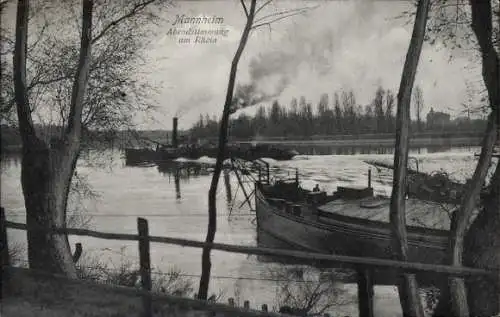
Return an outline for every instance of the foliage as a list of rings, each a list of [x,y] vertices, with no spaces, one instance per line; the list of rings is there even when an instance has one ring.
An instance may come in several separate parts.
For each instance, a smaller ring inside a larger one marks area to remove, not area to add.
[[[22,243],[16,242],[9,242],[8,249],[9,259],[11,267],[12,266],[19,266],[23,264],[23,257],[24,259],[26,253],[26,249]]]
[[[78,173],[76,169],[75,171],[72,180],[68,196],[68,203],[67,226],[75,228],[88,228],[92,221],[92,217],[86,214],[87,210],[85,206],[85,201],[94,201],[99,198],[99,194],[93,190],[86,176]]]
[[[480,54],[475,36],[471,27],[472,19],[469,0],[432,0],[431,9],[429,14],[425,38],[427,44],[434,46],[437,49],[445,49],[450,52],[450,61],[457,56],[465,57],[472,61],[476,61],[480,60]],[[490,110],[487,104],[487,94],[481,77],[467,82],[470,93],[470,99],[463,104],[465,112],[481,112],[486,113]],[[492,42],[497,46],[497,52],[500,42],[500,19],[497,18],[500,14],[500,3],[497,1],[491,1],[493,8],[492,24],[494,29]],[[396,18],[403,19],[407,24],[414,20],[415,10],[407,10]],[[471,63],[467,67],[472,68],[479,67],[479,64]],[[481,103],[474,106],[471,104],[479,102]],[[414,1],[415,6],[419,1]]]
[[[149,112],[154,109],[150,98],[156,88],[144,82],[141,75],[146,71],[147,62],[143,54],[154,29],[150,26],[159,20],[155,10],[160,7],[169,5],[169,1],[157,1],[154,7],[150,1],[139,0],[129,1],[109,1],[103,0],[95,2],[91,62],[88,86],[84,102],[83,119],[84,131],[88,129],[113,131],[123,128],[134,126],[133,116],[140,112]],[[36,122],[52,128],[44,136],[47,141],[54,137],[60,137],[68,121],[72,87],[78,59],[81,17],[79,0],[70,0],[56,6],[36,0],[31,4],[30,25],[27,64],[29,103]],[[1,104],[3,120],[12,123],[16,121],[13,116],[14,105],[11,57],[13,50],[13,37],[12,26],[2,25],[2,93]]]
[[[119,251],[120,257],[119,263],[113,263],[107,264],[98,257],[84,252],[77,266],[78,272],[81,279],[94,281],[100,283],[117,285],[129,287],[140,287],[140,279],[139,264],[126,256],[124,246]],[[167,272],[163,272],[159,269],[152,268],[152,288],[153,292],[186,297],[193,293],[192,281],[186,278],[180,269],[173,267]]]
[[[278,289],[277,296],[278,307],[282,307],[287,306],[304,314],[308,314],[312,313],[320,315],[331,310],[334,307],[347,304],[352,302],[352,298],[349,297],[338,281],[340,275],[331,270],[317,272],[309,268],[295,267],[291,268],[281,267],[277,269],[273,269],[271,273],[273,277],[277,282]]]

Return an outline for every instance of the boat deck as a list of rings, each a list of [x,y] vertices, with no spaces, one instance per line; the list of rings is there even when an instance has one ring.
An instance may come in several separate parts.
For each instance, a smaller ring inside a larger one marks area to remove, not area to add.
[[[319,210],[323,212],[338,215],[388,223],[390,222],[389,214],[390,204],[390,199],[383,197],[371,197],[360,200],[350,200],[340,199],[332,201],[318,207]],[[447,211],[452,212],[454,205],[450,204],[442,204],[429,201],[425,201],[409,198],[406,202],[407,225],[410,226],[427,228],[445,230],[449,230],[450,224],[450,219]]]
[[[371,188],[340,188],[332,195],[328,195],[324,192],[313,192],[301,189],[296,183],[277,183],[273,185],[257,184],[255,192],[258,234],[258,242],[269,247],[276,243],[285,248],[304,250],[321,253],[387,259],[394,259],[396,255],[393,244],[393,228],[390,222],[390,197],[374,197]],[[456,205],[410,198],[406,200],[408,261],[431,264],[443,264],[446,258],[451,214]],[[394,285],[399,275],[394,270],[377,269],[375,275],[378,284]],[[423,285],[430,285],[441,277],[435,274],[418,274],[418,280]],[[313,265],[320,267],[336,267],[336,265],[325,261],[316,261]]]

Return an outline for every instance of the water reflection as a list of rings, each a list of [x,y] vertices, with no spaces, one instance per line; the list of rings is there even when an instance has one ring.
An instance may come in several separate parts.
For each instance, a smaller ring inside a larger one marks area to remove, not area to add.
[[[230,171],[229,169],[225,169],[224,172],[224,181],[226,196],[226,201],[229,207],[232,202],[232,190],[230,178]]]
[[[180,184],[180,176],[178,171],[177,170],[174,177],[175,187],[176,195],[176,199],[181,199]]]
[[[176,199],[179,200],[181,199],[181,180],[184,182],[188,182],[192,178],[196,178],[201,176],[210,175],[212,168],[210,164],[206,164],[197,162],[177,161],[163,161],[157,163],[157,168],[160,174],[167,176],[170,183],[173,179],[176,195]]]
[[[6,170],[10,168],[17,168],[20,166],[21,162],[21,154],[19,153],[1,153],[0,159],[1,165],[2,170]]]
[[[193,177],[197,177],[201,176],[210,175],[212,168],[211,164],[197,162],[185,161],[162,161],[157,163],[157,168],[160,173],[165,176],[174,177],[181,179],[186,181]]]

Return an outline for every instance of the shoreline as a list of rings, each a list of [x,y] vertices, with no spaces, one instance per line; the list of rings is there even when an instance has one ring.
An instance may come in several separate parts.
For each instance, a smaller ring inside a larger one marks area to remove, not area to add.
[[[234,143],[243,144],[254,143],[276,145],[280,144],[285,145],[312,146],[350,146],[355,147],[359,146],[376,147],[394,147],[395,143],[395,138],[376,138],[372,139],[347,139],[331,140],[327,139],[311,140],[301,140],[297,139],[293,140],[277,140],[267,139],[251,141],[233,141]],[[426,137],[428,138],[420,138],[410,139],[410,146],[413,147],[438,146],[480,146],[481,137],[462,137],[432,138]]]
[[[239,144],[264,144],[288,147],[302,147],[306,146],[329,147],[352,147],[375,148],[393,148],[395,145],[395,138],[353,138],[353,136],[346,136],[345,139],[306,139],[265,138],[258,140],[229,140],[228,143]],[[410,139],[410,148],[423,147],[443,147],[464,146],[479,147],[481,142],[482,137],[479,136],[475,137],[419,137]],[[5,145],[1,149],[1,154],[18,153],[22,151],[22,145]]]

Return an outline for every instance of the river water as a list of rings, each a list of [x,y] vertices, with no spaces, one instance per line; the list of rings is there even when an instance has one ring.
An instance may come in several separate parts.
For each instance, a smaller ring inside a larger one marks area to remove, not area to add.
[[[135,167],[125,166],[121,151],[109,151],[96,155],[84,155],[77,168],[79,177],[85,180],[97,196],[73,201],[69,209],[83,208],[88,227],[99,231],[136,234],[137,230],[137,217],[148,218],[150,234],[198,240],[205,240],[207,221],[207,194],[211,179],[208,173],[183,177],[176,183],[172,174],[155,166]],[[262,262],[252,256],[212,251],[212,280],[210,286],[210,293],[222,294],[224,299],[234,297],[241,302],[248,298],[255,309],[265,302],[270,308],[277,305],[277,290],[282,282],[273,280],[273,273],[281,265]],[[349,155],[300,155],[290,161],[280,162],[268,159],[271,166],[293,171],[297,167],[303,188],[311,188],[317,183],[323,190],[332,191],[338,186],[353,185],[366,185],[369,165],[363,161],[373,160],[391,163],[393,154],[364,154]],[[224,183],[221,179],[217,196],[218,224],[215,242],[252,246],[257,244],[254,216],[247,204],[238,208],[245,199],[235,177],[231,174],[232,193],[236,195],[232,210],[227,202]],[[479,148],[470,147],[466,148],[448,148],[442,151],[420,149],[412,150],[411,156],[419,161],[419,169],[427,172],[445,171],[458,180],[463,181],[472,175],[475,164],[474,154]],[[181,271],[185,279],[191,279],[196,291],[201,267],[201,250],[167,245],[152,244],[151,250],[153,268],[166,273],[173,267]],[[20,182],[20,165],[19,156],[2,157],[1,199],[9,221],[25,222],[24,207]],[[138,250],[136,243],[79,237],[70,237],[70,243],[82,242],[84,250],[84,260],[96,258],[115,266],[124,260],[137,262]],[[400,316],[396,288],[385,286],[375,288],[375,308],[378,316]],[[390,195],[392,171],[372,168],[372,184],[377,194]],[[333,315],[357,315],[356,304],[351,302],[335,308]],[[9,243],[25,246],[25,231],[9,230]],[[355,285],[343,285],[347,293],[342,296],[355,300]],[[209,163],[215,160],[201,157],[200,161]],[[24,253],[21,263],[26,260]]]

